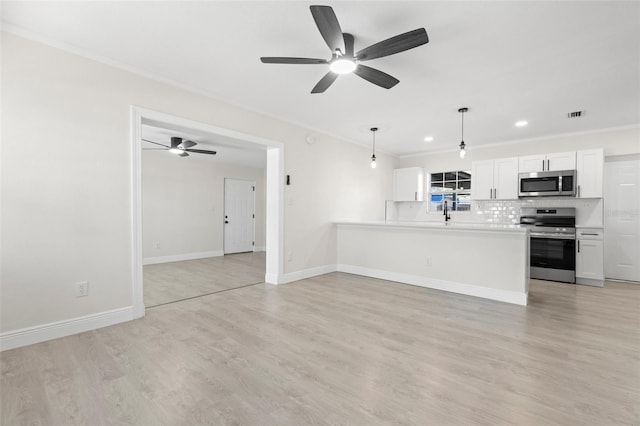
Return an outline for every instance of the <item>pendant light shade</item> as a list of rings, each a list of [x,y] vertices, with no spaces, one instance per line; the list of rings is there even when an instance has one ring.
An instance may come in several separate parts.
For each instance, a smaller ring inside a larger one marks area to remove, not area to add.
[[[373,137],[372,153],[371,160],[371,167],[375,169],[376,167],[375,145],[375,131],[376,133],[378,129],[377,127],[373,127],[369,130],[371,130]]]
[[[459,155],[461,159],[465,158],[466,152],[466,145],[464,141],[464,112],[468,112],[468,108],[464,107],[458,109],[458,112],[462,114],[461,127],[461,141],[459,146],[460,148]]]
[[[465,149],[466,145],[463,140],[459,146],[460,146],[459,157],[462,159],[464,159],[466,155],[466,151]]]

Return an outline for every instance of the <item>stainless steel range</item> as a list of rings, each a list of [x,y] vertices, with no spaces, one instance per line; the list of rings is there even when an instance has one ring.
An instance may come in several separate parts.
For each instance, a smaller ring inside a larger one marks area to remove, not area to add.
[[[520,224],[530,229],[530,277],[539,279],[575,283],[575,267],[576,261],[575,246],[576,242],[575,219],[575,208],[523,208]]]

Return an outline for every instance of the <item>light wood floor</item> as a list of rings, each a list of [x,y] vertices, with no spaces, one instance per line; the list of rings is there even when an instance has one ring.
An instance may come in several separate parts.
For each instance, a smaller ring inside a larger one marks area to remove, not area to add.
[[[340,273],[334,273],[281,286],[260,284],[149,309],[145,319],[1,353],[1,424],[84,425],[119,424],[156,425],[305,425],[310,424],[393,425],[640,425],[640,285],[607,282],[603,289],[533,280],[530,291],[530,306],[524,307]]]
[[[151,307],[189,298],[200,296],[252,284],[264,282],[265,272],[265,252],[250,252],[201,259],[149,265],[143,266],[144,280],[144,302],[146,307]]]

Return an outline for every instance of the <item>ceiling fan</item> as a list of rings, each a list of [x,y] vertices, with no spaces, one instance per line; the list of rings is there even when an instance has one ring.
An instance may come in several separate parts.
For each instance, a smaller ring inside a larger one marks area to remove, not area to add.
[[[145,139],[141,140],[157,145],[164,147],[162,148],[143,148],[143,150],[166,150],[177,155],[181,157],[189,156],[189,152],[194,153],[214,155],[216,154],[216,151],[212,151],[197,149],[192,149],[193,146],[197,145],[197,143],[190,140],[184,140],[179,137],[171,137],[171,145],[169,146],[156,142]]]
[[[399,80],[381,71],[361,64],[362,62],[394,54],[414,48],[429,42],[425,28],[421,28],[395,36],[365,48],[354,53],[354,38],[352,34],[343,33],[333,10],[330,6],[310,6],[311,13],[323,38],[332,52],[332,56],[330,60],[309,58],[287,57],[260,57],[262,63],[293,64],[328,64],[330,70],[316,85],[310,93],[323,93],[337,79],[338,75],[352,72],[362,78],[378,86],[389,89],[397,84]]]

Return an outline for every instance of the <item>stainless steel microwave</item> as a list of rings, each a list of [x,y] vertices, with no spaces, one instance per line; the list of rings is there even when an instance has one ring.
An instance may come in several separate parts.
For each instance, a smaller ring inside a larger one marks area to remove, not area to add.
[[[519,197],[567,196],[576,196],[576,170],[564,170],[562,171],[528,172],[519,174]]]

